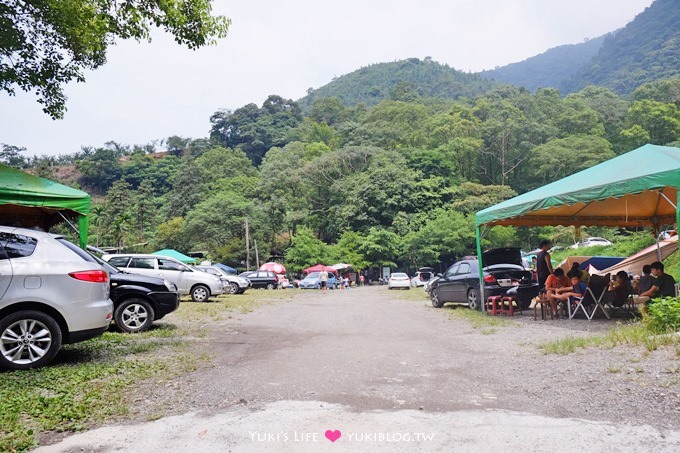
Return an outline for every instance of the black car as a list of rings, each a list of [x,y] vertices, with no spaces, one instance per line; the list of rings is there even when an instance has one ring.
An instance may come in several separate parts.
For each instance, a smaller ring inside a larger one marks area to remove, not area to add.
[[[266,271],[258,270],[256,271],[247,271],[240,274],[239,273],[239,277],[247,278],[251,283],[251,288],[260,288],[273,289],[277,287],[278,282],[275,274],[270,271]]]
[[[114,305],[114,315],[113,319],[117,328],[123,332],[134,333],[143,332],[149,329],[154,321],[159,320],[179,307],[180,297],[176,287],[172,282],[156,277],[124,272],[104,261],[98,259],[110,274],[110,298]]]
[[[523,310],[528,308],[532,298],[538,294],[538,283],[534,281],[532,272],[527,270],[519,248],[500,248],[484,252],[482,256],[483,265],[484,293],[485,297],[510,294],[517,297]],[[476,257],[467,257],[449,267],[444,275],[433,281],[430,285],[429,292],[432,305],[437,308],[441,307],[447,302],[466,303],[472,309],[480,309],[479,274],[479,267]]]

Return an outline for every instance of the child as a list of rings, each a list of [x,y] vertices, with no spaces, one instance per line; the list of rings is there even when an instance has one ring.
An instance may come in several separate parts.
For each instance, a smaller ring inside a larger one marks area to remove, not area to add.
[[[552,296],[551,305],[552,307],[553,302],[556,306],[557,301],[567,301],[571,304],[577,303],[577,300],[583,298],[586,290],[586,285],[582,282],[581,282],[579,273],[570,271],[568,275],[571,281],[572,286],[570,288],[569,286],[556,289]]]

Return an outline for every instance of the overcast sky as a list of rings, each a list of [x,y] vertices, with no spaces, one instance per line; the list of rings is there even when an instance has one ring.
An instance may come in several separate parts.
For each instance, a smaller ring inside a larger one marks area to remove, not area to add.
[[[331,2],[322,0],[214,0],[214,12],[233,19],[229,35],[216,46],[190,51],[178,46],[166,35],[157,33],[152,43],[122,42],[109,49],[108,62],[97,70],[86,74],[86,83],[70,84],[66,89],[68,110],[63,120],[54,121],[44,114],[32,95],[19,93],[14,98],[0,92],[0,143],[26,147],[26,155],[72,154],[84,146],[98,147],[111,140],[124,144],[144,144],[173,135],[197,138],[208,136],[210,115],[220,109],[235,109],[252,102],[260,106],[270,93],[296,100],[304,96],[308,88],[319,88],[337,77],[371,64],[425,56],[459,70],[474,72],[521,61],[558,45],[579,43],[623,27],[654,0],[349,0]]]

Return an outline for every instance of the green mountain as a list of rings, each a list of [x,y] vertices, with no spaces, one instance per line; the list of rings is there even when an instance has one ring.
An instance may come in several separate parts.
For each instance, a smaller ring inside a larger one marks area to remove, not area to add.
[[[606,38],[598,54],[591,63],[582,69],[565,84],[565,91],[577,91],[588,85],[598,85],[607,87],[622,95],[631,93],[638,87],[643,84],[680,75],[680,0],[657,0],[624,28]]]
[[[337,97],[348,107],[362,103],[368,106],[374,105],[385,99],[411,100],[415,97],[452,99],[453,100],[463,97],[473,97],[487,92],[499,84],[476,74],[465,73],[433,61],[429,57],[422,60],[415,58],[388,63],[373,64],[335,79],[326,85],[310,92],[298,102],[303,111],[307,111],[317,99]]]
[[[520,62],[511,64],[491,70],[481,72],[481,76],[517,86],[522,86],[532,91],[542,87],[552,87],[564,91],[566,81],[571,79],[597,55],[608,35],[605,35],[580,44],[565,45],[553,48],[541,54]]]
[[[455,99],[480,95],[502,84],[509,84],[524,87],[532,91],[539,87],[557,88],[562,94],[576,92],[589,85],[607,86],[619,95],[628,95],[643,84],[680,75],[680,0],[657,0],[624,28],[580,44],[562,45],[523,61],[480,73],[465,73],[433,61],[428,57],[423,60],[415,58],[388,63],[373,64],[337,78],[326,85],[311,91],[298,102],[304,112],[308,112],[315,100],[336,97],[348,107],[362,103],[370,107],[385,99],[411,101],[418,97],[424,98]]]
[[[622,29],[582,44],[553,48],[538,56],[490,71],[484,71],[481,75],[502,82],[525,87],[532,90],[538,87],[556,87],[564,94],[578,91],[589,85],[597,85],[607,87],[621,95],[627,95],[643,84],[680,75],[680,0],[657,0]]]

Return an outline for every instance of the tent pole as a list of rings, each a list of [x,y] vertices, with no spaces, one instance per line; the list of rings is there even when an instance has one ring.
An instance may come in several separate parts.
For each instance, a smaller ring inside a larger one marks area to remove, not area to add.
[[[87,246],[89,229],[89,217],[85,215],[78,216],[79,227],[78,229],[79,233],[80,247],[86,250]]]
[[[480,228],[478,224],[476,227],[476,247],[478,264],[479,274],[479,286],[480,308],[481,312],[486,310],[486,298],[484,292],[483,266],[482,260],[481,243],[481,239]]]

